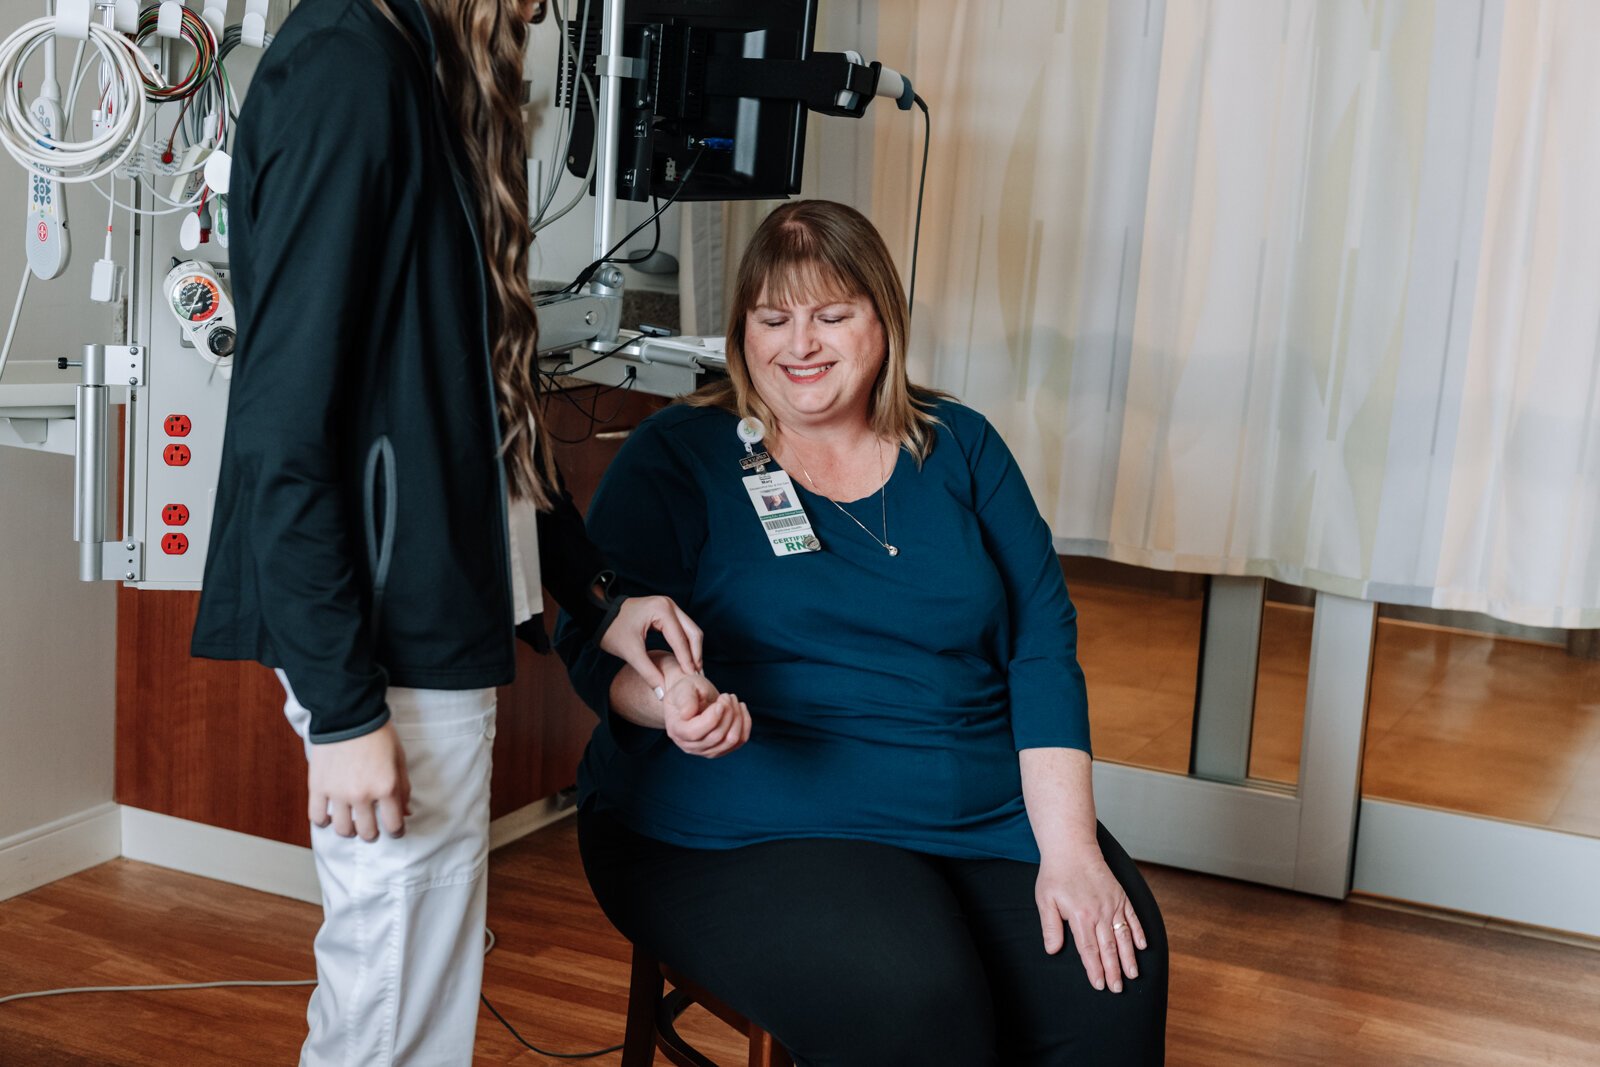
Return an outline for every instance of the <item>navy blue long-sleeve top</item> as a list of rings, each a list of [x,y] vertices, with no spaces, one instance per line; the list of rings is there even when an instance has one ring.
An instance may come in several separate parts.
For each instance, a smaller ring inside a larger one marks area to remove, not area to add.
[[[719,760],[683,754],[663,732],[631,724],[609,709],[609,687],[622,662],[595,648],[565,620],[556,640],[577,690],[601,716],[580,768],[580,796],[649,837],[691,848],[725,848],[788,837],[865,838],[935,855],[1039,859],[1022,796],[1018,750],[1039,747],[1089,748],[1086,691],[1076,654],[1076,622],[1050,535],[1011,453],[984,417],[954,401],[940,401],[935,446],[921,467],[903,448],[885,490],[842,506],[880,536],[885,512],[893,557],[826,498],[808,492],[798,471],[792,479],[823,549],[776,557],[742,482],[744,453],[733,414],[717,409],[672,406],[642,423],[613,461],[590,508],[587,527],[626,589],[670,595],[703,627],[705,674],[722,691],[736,693],[750,708],[753,726],[748,744]]]

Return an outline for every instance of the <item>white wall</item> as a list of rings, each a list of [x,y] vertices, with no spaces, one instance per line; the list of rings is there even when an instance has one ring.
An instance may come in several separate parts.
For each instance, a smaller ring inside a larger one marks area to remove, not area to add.
[[[108,840],[115,855],[115,832],[103,817],[113,791],[115,589],[108,583],[88,587],[78,581],[72,494],[72,458],[0,447],[0,898],[74,869],[73,857],[103,855]],[[90,189],[68,192],[68,228],[75,242],[68,272],[51,282],[32,281],[10,355],[13,362],[75,356],[85,342],[116,340],[112,310],[87,301],[89,270],[102,248],[107,203]],[[23,265],[25,173],[8,158],[0,155],[0,331],[9,319]],[[44,11],[43,3],[0,0],[0,33],[7,33]],[[96,826],[87,854],[82,829],[84,817]]]
[[[115,661],[115,589],[110,583],[84,584],[77,580],[77,550],[72,538],[72,458],[5,447],[0,450],[0,668],[0,845],[18,834],[109,801],[112,794]]]
[[[89,585],[77,581],[77,548],[72,539],[72,457],[0,447],[0,900],[119,855],[120,832],[114,803],[115,588],[108,583]]]

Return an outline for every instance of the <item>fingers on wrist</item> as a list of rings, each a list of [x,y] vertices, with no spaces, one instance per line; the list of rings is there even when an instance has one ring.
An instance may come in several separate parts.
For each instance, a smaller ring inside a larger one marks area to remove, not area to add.
[[[677,679],[664,674],[665,685],[662,699],[673,691],[684,682],[694,679],[703,679],[704,675],[699,672],[681,672],[681,667]]]

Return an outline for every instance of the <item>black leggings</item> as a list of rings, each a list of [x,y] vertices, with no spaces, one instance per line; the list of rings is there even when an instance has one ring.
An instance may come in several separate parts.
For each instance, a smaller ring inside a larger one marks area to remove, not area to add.
[[[1148,1065],[1163,1061],[1168,975],[1166,933],[1154,898],[1132,861],[1103,826],[1098,830],[1102,853],[1136,909],[1149,946],[1137,954],[1139,978],[1125,981],[1122,994],[1093,990],[1071,942],[1055,956],[1045,954],[1034,892],[1037,865],[1008,860],[944,858],[875,843],[829,839],[787,840],[727,850],[687,849],[637,835],[608,814],[584,810],[579,817],[580,846],[589,881],[606,915],[625,936],[691,977],[766,1030],[806,1067],[983,1067],[987,1065]]]

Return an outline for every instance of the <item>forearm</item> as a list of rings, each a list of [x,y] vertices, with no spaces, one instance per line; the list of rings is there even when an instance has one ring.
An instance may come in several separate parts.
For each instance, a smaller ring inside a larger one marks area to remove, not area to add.
[[[652,729],[665,729],[663,703],[636,670],[625,664],[612,680],[609,692],[611,711],[633,724]],[[669,689],[686,676],[671,652],[651,652],[650,656],[664,676],[664,690]]]
[[[260,519],[252,535],[259,573],[273,578],[259,582],[259,613],[277,659],[297,699],[311,714],[309,732],[312,743],[328,743],[351,739],[380,728],[388,719],[385,704],[388,677],[373,657],[370,618],[363,605],[356,575],[355,548],[344,525],[342,511],[334,494],[315,476],[293,477],[293,464],[278,461],[279,475],[261,480],[254,512]]]
[[[1087,752],[1070,748],[1028,748],[1018,753],[1025,806],[1042,859],[1047,862],[1067,859],[1090,852],[1098,857],[1097,826],[1092,787],[1092,762]]]
[[[602,576],[609,577],[608,567],[588,536],[581,516],[567,491],[562,487],[554,500],[552,509],[537,514],[537,533],[541,575],[545,586],[555,601],[588,634],[597,634],[607,613],[606,589],[595,581]]]

